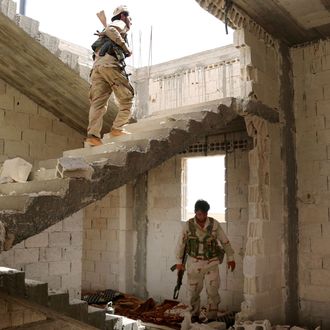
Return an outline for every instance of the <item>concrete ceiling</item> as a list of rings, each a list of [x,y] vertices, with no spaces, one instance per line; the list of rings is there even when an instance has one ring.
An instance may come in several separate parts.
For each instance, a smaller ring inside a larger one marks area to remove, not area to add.
[[[69,126],[84,134],[85,134],[88,123],[89,102],[88,97],[89,86],[88,82],[82,79],[77,72],[70,68],[33,38],[26,33],[4,14],[0,13],[0,78],[27,96],[36,103],[51,112]],[[104,119],[104,130],[109,131],[113,119],[117,110],[112,105]]]
[[[233,0],[232,2],[266,30],[275,37],[280,39],[291,45],[297,44],[328,37],[330,36],[330,0]]]

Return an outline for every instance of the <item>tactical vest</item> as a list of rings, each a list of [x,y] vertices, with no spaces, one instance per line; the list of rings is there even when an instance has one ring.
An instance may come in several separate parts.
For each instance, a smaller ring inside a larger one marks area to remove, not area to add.
[[[196,228],[195,219],[193,218],[189,220],[189,232],[187,240],[187,252],[189,256],[196,258],[201,258],[205,260],[209,260],[214,258],[218,258],[221,264],[224,257],[225,252],[223,248],[219,244],[216,238],[212,234],[214,223],[214,219],[209,217],[209,224],[207,227],[207,232],[203,240],[201,242],[196,233]],[[201,243],[203,246],[203,251],[201,254],[199,251],[199,247]]]
[[[98,37],[98,38],[91,46],[92,50],[94,51],[93,56],[93,60],[95,60],[95,55],[98,51],[99,52],[99,56],[104,56],[108,53],[110,55],[114,57],[120,62],[124,63],[124,61],[126,57],[126,55],[120,46],[119,46],[108,37],[106,35],[102,35]],[[126,43],[128,43],[126,35],[124,39]]]

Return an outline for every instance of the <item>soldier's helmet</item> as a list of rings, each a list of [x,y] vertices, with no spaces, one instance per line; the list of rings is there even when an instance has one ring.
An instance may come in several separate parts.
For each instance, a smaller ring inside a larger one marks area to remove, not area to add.
[[[113,13],[113,17],[114,17],[124,12],[129,12],[128,7],[125,5],[121,5],[116,8],[115,9]]]

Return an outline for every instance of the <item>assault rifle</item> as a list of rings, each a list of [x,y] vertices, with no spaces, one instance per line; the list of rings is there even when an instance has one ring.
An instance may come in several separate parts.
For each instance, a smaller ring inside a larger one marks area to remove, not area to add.
[[[181,287],[185,269],[181,270],[178,270],[177,277],[177,283],[174,289],[173,298],[174,299],[178,299],[180,287]],[[182,265],[184,265],[185,266],[187,258],[187,245],[185,245],[184,251],[182,259]],[[176,271],[176,264],[175,264],[169,269],[173,272],[175,269]]]
[[[107,53],[113,56],[117,59],[121,66],[124,71],[125,69],[126,64],[124,59],[128,56],[124,52],[120,46],[119,46],[109,38],[102,32],[97,31],[97,35],[104,40],[99,50],[99,56],[103,56]],[[104,11],[102,10],[96,14],[105,29],[107,26],[107,19]],[[92,46],[97,44],[97,40]]]

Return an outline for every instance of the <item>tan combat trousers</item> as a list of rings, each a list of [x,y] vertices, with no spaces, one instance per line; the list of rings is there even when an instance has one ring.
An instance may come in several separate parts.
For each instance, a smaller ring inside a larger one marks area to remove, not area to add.
[[[204,280],[205,280],[206,289],[207,297],[207,315],[208,319],[217,319],[218,306],[220,302],[220,296],[218,291],[220,286],[219,265],[219,261],[217,260],[210,261],[206,260],[201,260],[189,257],[187,263],[187,273],[189,296],[191,308],[191,314],[194,316],[199,316],[200,310],[200,294],[203,288]]]
[[[98,66],[92,70],[91,81],[92,83],[89,94],[90,104],[91,104],[89,114],[89,125],[87,131],[88,135],[93,135],[100,138],[103,122],[103,117],[107,110],[110,95],[114,92],[114,93],[119,105],[119,111],[113,123],[112,129],[122,129],[122,126],[126,124],[130,117],[132,105],[133,104],[134,92],[133,88],[124,74],[118,68],[103,66]]]

